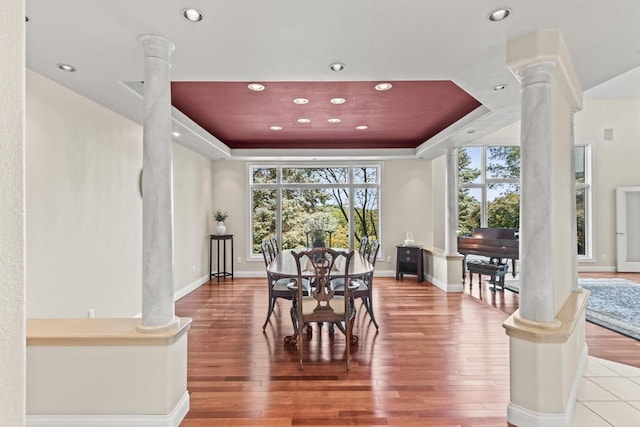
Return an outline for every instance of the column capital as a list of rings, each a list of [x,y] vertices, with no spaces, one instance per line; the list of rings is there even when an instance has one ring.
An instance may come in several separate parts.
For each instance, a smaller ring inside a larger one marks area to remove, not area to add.
[[[549,61],[544,61],[542,62],[530,63],[525,65],[518,69],[516,73],[520,77],[522,86],[523,88],[527,86],[538,84],[551,84],[552,74],[556,63]]]
[[[556,30],[545,30],[532,33],[518,38],[512,39],[507,42],[507,66],[519,76],[527,66],[541,63],[550,62],[554,64],[553,73],[554,78],[572,107],[578,110],[582,109],[582,90],[580,82],[572,63],[571,58],[560,31]]]
[[[171,55],[175,50],[175,45],[163,37],[151,34],[144,34],[137,37],[144,49],[144,57],[156,57],[168,61]]]

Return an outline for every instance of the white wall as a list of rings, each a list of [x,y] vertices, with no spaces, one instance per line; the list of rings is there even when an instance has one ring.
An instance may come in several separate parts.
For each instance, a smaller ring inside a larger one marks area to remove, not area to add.
[[[594,215],[594,251],[595,263],[580,263],[580,269],[615,270],[616,260],[615,215],[615,188],[622,186],[640,186],[640,171],[638,167],[638,159],[640,159],[640,101],[632,100],[584,99],[584,109],[575,115],[575,139],[577,143],[592,143],[593,149]],[[613,129],[613,140],[604,140],[604,129]]]
[[[383,213],[382,235],[383,241],[381,252],[385,258],[377,262],[376,271],[395,272],[396,245],[403,242],[407,232],[412,232],[416,243],[430,246],[433,240],[432,205],[432,183],[431,161],[425,160],[382,161],[383,171],[383,185],[381,191],[381,198]],[[229,217],[226,222],[228,234],[234,234],[235,254],[235,272],[241,276],[258,276],[264,274],[264,265],[261,258],[252,261],[248,261],[249,237],[247,232],[249,224],[247,219],[250,215],[248,194],[249,188],[246,162],[234,161],[213,161],[213,191],[214,195],[213,210],[220,208],[229,212]]]
[[[142,130],[140,126],[36,73],[28,71],[27,76],[27,280],[27,317],[86,317],[88,309],[95,308],[97,316],[127,317],[140,312],[141,296],[141,202],[138,179],[142,163]]]
[[[446,193],[446,156],[440,156],[432,161],[432,172],[433,188],[432,205],[431,209],[433,217],[433,241],[431,246],[445,250],[445,236],[446,214],[447,216],[445,199]]]
[[[96,317],[129,317],[141,312],[142,202],[139,190],[139,176],[142,165],[142,127],[38,74],[27,71],[27,148],[26,152],[27,224],[27,317],[86,317],[89,309],[95,309]],[[210,161],[181,147],[174,148],[174,189],[174,209],[174,255],[175,287],[178,291],[209,272],[205,240],[208,232],[206,217],[210,210]]]
[[[25,247],[24,234],[25,224],[24,201],[24,88],[25,51],[24,22],[24,0],[3,0],[0,4],[0,50],[2,57],[0,64],[0,136],[0,417],[2,425],[21,426],[25,421],[25,359],[26,355],[24,318],[25,314]]]
[[[174,174],[173,178],[174,196],[174,273],[176,290],[180,290],[186,286],[194,287],[208,280],[209,268],[208,252],[212,207],[212,161],[178,144],[174,144],[173,155]]]
[[[398,160],[384,162],[383,191],[382,197],[383,209],[383,233],[385,254],[392,256],[392,262],[385,267],[381,264],[375,264],[378,269],[382,268],[395,270],[396,245],[403,244],[407,231],[412,233],[416,244],[431,246],[434,238],[432,200],[432,161],[426,160]]]

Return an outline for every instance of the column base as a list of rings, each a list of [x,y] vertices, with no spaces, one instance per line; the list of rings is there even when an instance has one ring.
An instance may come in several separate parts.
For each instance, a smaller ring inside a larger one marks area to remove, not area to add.
[[[189,406],[187,390],[187,341],[191,318],[181,318],[179,327],[163,332],[143,333],[136,330],[137,318],[63,319],[27,319],[26,414],[30,423],[43,426],[109,425],[123,427],[141,424],[161,427],[180,425],[176,420],[184,415]]]
[[[464,288],[462,274],[462,266],[463,256],[459,254],[446,254],[441,248],[425,248],[422,249],[424,256],[424,271],[425,279],[446,292],[463,292]]]
[[[153,326],[145,325],[141,323],[136,326],[136,330],[139,332],[147,333],[162,332],[170,330],[179,327],[180,323],[180,319],[178,317],[174,316],[173,320],[166,324],[157,326]]]
[[[571,425],[580,384],[582,379],[582,374],[575,377],[572,383],[569,398],[566,406],[563,412],[557,413],[548,413],[535,411],[516,404],[512,402],[509,403],[507,409],[507,420],[515,426],[522,427],[570,427]],[[586,345],[581,359],[578,371],[583,373],[586,368],[588,357]]]
[[[507,419],[512,424],[522,427],[570,427],[579,387],[586,366],[588,353],[585,341],[585,308],[589,292],[585,290],[571,294],[553,322],[534,322],[519,318],[517,311],[503,323],[510,340],[510,400]]]

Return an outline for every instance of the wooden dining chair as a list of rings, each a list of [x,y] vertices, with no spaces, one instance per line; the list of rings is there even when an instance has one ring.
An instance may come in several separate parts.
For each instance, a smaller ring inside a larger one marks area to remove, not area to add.
[[[292,294],[287,285],[292,279],[275,277],[269,273],[267,268],[273,260],[275,256],[272,247],[271,242],[265,239],[261,244],[261,249],[267,272],[268,296],[268,307],[267,316],[262,328],[264,331],[269,322],[277,301],[279,299],[292,300]]]
[[[379,326],[376,320],[373,308],[373,281],[374,271],[371,271],[368,275],[358,278],[352,279],[352,283],[359,285],[350,292],[351,298],[355,300],[360,299],[376,329],[378,330]],[[380,244],[378,240],[371,240],[368,245],[367,250],[363,255],[374,267],[377,259],[378,253],[380,248]],[[342,278],[337,278],[332,281],[332,284],[336,293],[341,294],[344,292],[344,282]]]
[[[353,301],[350,297],[351,286],[345,286],[342,296],[335,293],[330,283],[332,278],[338,275],[342,276],[345,283],[349,283],[348,272],[350,263],[354,252],[337,251],[330,248],[314,248],[307,251],[291,252],[295,259],[298,275],[289,285],[294,296],[292,308],[294,323],[294,335],[287,342],[297,343],[299,359],[299,370],[303,371],[303,325],[313,322],[341,325],[340,329],[344,330],[346,341],[346,370],[350,371],[350,348],[353,341],[352,330],[356,312]],[[313,287],[310,295],[304,295],[304,287],[297,285],[303,282],[304,276],[308,276],[311,270]],[[340,266],[339,271],[335,268],[338,261]]]
[[[363,255],[365,255],[368,249],[368,237],[366,236],[362,236],[359,242],[359,252]]]
[[[271,236],[269,239],[274,255],[276,255],[280,253],[281,252],[281,248],[275,236]]]

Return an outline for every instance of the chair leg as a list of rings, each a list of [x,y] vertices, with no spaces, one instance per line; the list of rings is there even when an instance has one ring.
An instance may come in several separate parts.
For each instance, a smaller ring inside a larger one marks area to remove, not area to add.
[[[299,371],[303,371],[303,329],[305,329],[301,326],[299,327],[298,328],[298,333],[297,342],[299,357]]]
[[[351,337],[353,330],[353,326],[352,322],[347,320],[345,323],[346,323],[345,327],[346,331],[345,330],[346,350],[346,369],[348,373],[350,370],[350,355],[351,341]]]
[[[267,316],[262,328],[264,330],[265,330],[268,323],[269,323],[270,317],[273,312],[275,305],[275,298],[271,297],[270,300]]]
[[[368,313],[371,319],[377,330],[379,330],[379,326],[375,318],[374,311],[373,313],[372,301],[369,297],[365,297],[364,299],[363,297],[363,302]]]

